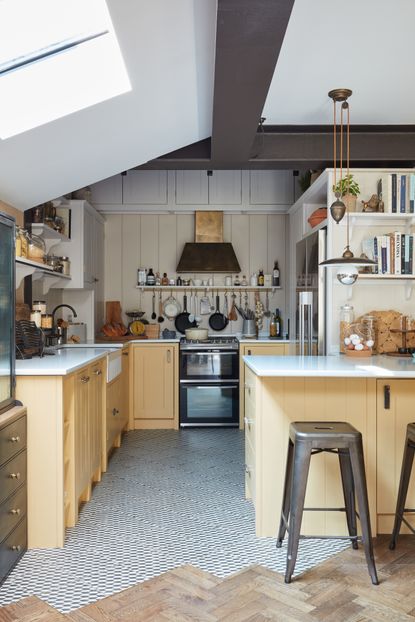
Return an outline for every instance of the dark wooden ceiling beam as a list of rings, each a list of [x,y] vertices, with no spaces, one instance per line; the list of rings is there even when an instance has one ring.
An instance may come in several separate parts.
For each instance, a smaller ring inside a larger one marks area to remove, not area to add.
[[[246,161],[250,158],[252,145],[281,48],[292,9],[295,0],[218,0],[212,135],[212,148],[211,157],[214,162],[219,163]]]
[[[263,133],[258,133],[255,137],[253,152],[258,155],[247,160],[236,157],[232,160],[216,161],[209,158],[210,140],[201,141],[151,161],[138,168],[155,169],[237,169],[243,168],[286,169],[306,168],[317,169],[332,167],[332,126],[266,126]],[[351,165],[357,167],[410,167],[415,166],[415,126],[352,126],[350,139]]]

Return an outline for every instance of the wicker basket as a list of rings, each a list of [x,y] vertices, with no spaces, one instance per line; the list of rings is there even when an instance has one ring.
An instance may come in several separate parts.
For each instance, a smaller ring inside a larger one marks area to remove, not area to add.
[[[160,334],[160,324],[156,323],[145,324],[145,335],[150,339],[158,339]]]

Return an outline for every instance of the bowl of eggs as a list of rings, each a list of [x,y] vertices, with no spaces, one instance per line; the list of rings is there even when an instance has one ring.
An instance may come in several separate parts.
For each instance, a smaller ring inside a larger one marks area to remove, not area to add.
[[[374,339],[368,339],[356,332],[354,332],[344,338],[345,354],[352,357],[367,357],[372,355],[372,351],[374,344]]]

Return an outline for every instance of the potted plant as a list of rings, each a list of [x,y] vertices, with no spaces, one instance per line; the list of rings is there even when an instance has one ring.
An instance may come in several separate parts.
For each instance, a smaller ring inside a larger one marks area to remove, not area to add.
[[[349,212],[350,211],[356,211],[356,203],[357,197],[360,193],[359,185],[353,178],[353,174],[349,174],[344,177],[335,185],[333,185],[333,190],[334,194],[339,193]]]

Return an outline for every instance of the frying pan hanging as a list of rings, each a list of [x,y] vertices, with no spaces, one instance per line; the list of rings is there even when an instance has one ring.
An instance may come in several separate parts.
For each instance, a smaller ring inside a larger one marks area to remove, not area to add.
[[[224,330],[228,324],[229,320],[223,313],[221,313],[219,308],[220,302],[219,296],[217,293],[216,298],[216,309],[214,313],[209,317],[209,325],[212,330],[219,331]]]
[[[175,319],[175,327],[178,332],[185,334],[186,329],[197,327],[196,321],[190,322],[189,318],[189,314],[187,311],[187,297],[185,294],[183,297],[183,312],[178,314]]]

